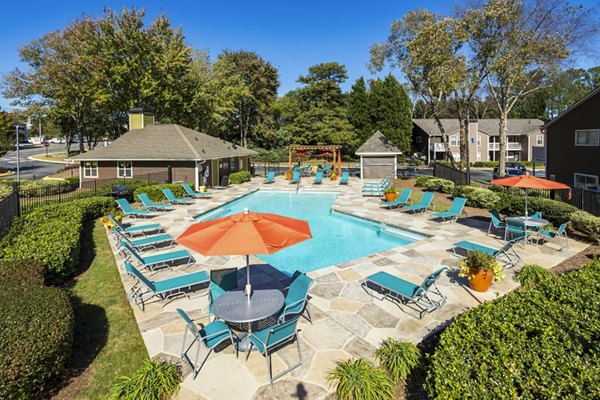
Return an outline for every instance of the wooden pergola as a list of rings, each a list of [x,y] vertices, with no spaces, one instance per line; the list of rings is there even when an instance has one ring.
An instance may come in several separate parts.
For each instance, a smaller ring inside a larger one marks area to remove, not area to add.
[[[333,159],[334,169],[337,169],[337,175],[341,177],[341,153],[342,145],[289,145],[288,148],[288,153],[289,169],[292,169],[292,153],[296,152],[300,152],[309,150],[313,150],[328,151],[332,153]]]

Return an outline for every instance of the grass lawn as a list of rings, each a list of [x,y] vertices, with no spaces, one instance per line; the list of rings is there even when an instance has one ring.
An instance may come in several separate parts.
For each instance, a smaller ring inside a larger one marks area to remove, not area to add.
[[[47,158],[44,153],[35,155],[31,157],[36,160],[47,161],[64,161],[65,158],[67,158],[65,151],[60,151],[62,152],[56,152],[48,153],[48,154]],[[70,156],[78,155],[80,153],[77,151],[71,151],[70,150],[69,155]]]
[[[75,326],[73,356],[69,366],[71,378],[54,398],[61,399],[104,399],[117,376],[129,375],[139,368],[148,356],[129,303],[125,295],[117,267],[102,223],[99,220],[89,224],[82,237],[81,271],[70,290],[73,299],[75,315]]]

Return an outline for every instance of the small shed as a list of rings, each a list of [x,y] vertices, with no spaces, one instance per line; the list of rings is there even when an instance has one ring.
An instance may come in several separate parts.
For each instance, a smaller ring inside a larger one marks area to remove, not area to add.
[[[397,156],[402,154],[400,150],[379,131],[377,131],[356,151],[355,155],[360,156],[360,175],[361,179],[378,179],[387,176],[397,178]]]

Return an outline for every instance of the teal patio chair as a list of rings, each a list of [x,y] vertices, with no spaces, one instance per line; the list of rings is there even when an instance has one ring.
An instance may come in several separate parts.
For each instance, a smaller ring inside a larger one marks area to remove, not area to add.
[[[504,240],[506,240],[510,237],[515,238],[522,240],[527,241],[532,232],[526,228],[523,221],[519,219],[511,218],[506,218],[506,224]]]
[[[453,201],[449,210],[442,212],[432,213],[432,218],[440,218],[444,222],[449,222],[456,221],[460,215],[465,214],[464,209],[467,199],[460,197],[454,197]]]
[[[342,184],[347,185],[349,181],[349,171],[342,171],[341,179],[340,180],[339,184],[342,185]]]
[[[331,172],[330,167],[328,165],[324,165],[324,166],[322,170],[324,174],[324,176],[329,176]]]
[[[437,279],[447,267],[443,267],[426,277],[420,285],[416,285],[386,272],[381,271],[369,276],[362,282],[362,286],[368,294],[381,300],[387,298],[392,301],[405,305],[414,304],[419,312],[419,318],[422,318],[423,314],[432,312],[441,307],[446,301],[446,297],[440,291],[436,284]],[[374,293],[378,293],[382,296],[380,298]]]
[[[191,188],[189,184],[183,182],[182,186],[184,189],[187,195],[192,197],[195,198],[206,198],[211,197],[212,193],[207,191],[205,192],[199,192],[195,191]]]
[[[179,198],[175,196],[171,190],[171,189],[167,188],[163,188],[162,191],[165,196],[167,200],[174,204],[188,204],[194,200],[190,197],[185,197]]]
[[[560,251],[563,251],[564,249],[569,247],[567,234],[566,230],[571,221],[561,224],[558,229],[554,232],[547,230],[542,229],[539,232],[541,239],[557,239],[560,247]]]
[[[505,243],[501,248],[497,249],[469,241],[461,241],[454,244],[452,249],[453,253],[459,256],[457,249],[461,249],[467,251],[477,251],[494,257],[499,262],[509,266],[514,266],[521,261],[521,258],[514,248],[514,245],[522,239],[517,238]]]
[[[432,201],[434,197],[434,193],[432,192],[423,192],[423,194],[419,202],[419,203],[412,205],[404,207],[403,211],[408,211],[416,213],[417,212],[423,213],[428,209],[430,208],[431,204]]]
[[[160,234],[148,236],[142,237],[144,238],[134,239],[130,238],[121,231],[115,227],[112,228],[112,232],[118,242],[117,241],[117,246],[119,246],[121,242],[125,242],[129,244],[132,248],[138,251],[143,251],[149,248],[156,249],[165,245],[170,246],[174,245],[174,238],[169,234]]]
[[[398,208],[405,205],[409,204],[410,200],[409,200],[412,193],[412,189],[406,188],[402,190],[402,191],[398,197],[398,198],[394,200],[389,202],[382,200],[382,205],[387,207],[391,209],[391,208],[395,207]]]
[[[269,171],[263,183],[269,184],[267,183],[273,183],[275,179],[275,171]]]
[[[249,338],[251,344],[246,357],[246,362],[253,347],[265,356],[270,384],[272,386],[274,381],[298,367],[302,365],[303,362],[298,334],[299,330],[296,329],[299,316],[286,322],[276,324],[259,331],[250,333]],[[284,371],[272,377],[272,368],[271,357],[272,353],[286,344],[295,340],[296,341],[299,358],[299,362],[291,366]]]
[[[279,323],[281,323],[288,319],[289,316],[302,316],[312,324],[312,321],[308,305],[308,294],[311,286],[314,280],[303,273],[296,275],[288,289],[284,302],[284,307],[278,316]]]
[[[165,210],[163,211],[169,210],[172,208],[172,204],[168,203],[155,203],[150,199],[146,193],[139,193],[138,196],[144,206],[148,209],[154,211]]]
[[[157,223],[153,224],[140,225],[130,226],[126,227],[116,220],[116,218],[112,215],[108,215],[109,220],[111,220],[115,226],[116,229],[121,231],[124,234],[128,236],[141,235],[146,235],[151,232],[157,233],[160,232],[164,232],[165,230],[161,225]]]
[[[116,199],[117,204],[125,215],[135,218],[150,216],[154,215],[151,210],[145,209],[134,209],[126,198]]]
[[[298,170],[294,170],[293,173],[292,179],[290,180],[290,184],[297,183],[300,181],[300,171]]]
[[[497,230],[500,229],[506,229],[506,225],[501,219],[499,212],[496,210],[489,210],[490,214],[490,218],[491,220],[488,229],[488,234],[492,233],[491,232],[492,227]]]
[[[140,256],[128,243],[121,241],[118,245],[129,254],[126,258],[125,262],[129,262],[134,259],[142,266],[152,271],[162,267],[169,267],[176,262],[185,262],[186,268],[196,262],[192,255],[186,250],[178,250],[165,253],[157,254],[145,257]]]
[[[159,281],[153,281],[146,277],[136,268],[130,263],[126,261],[125,268],[127,273],[136,279],[136,282],[127,293],[134,304],[144,310],[146,302],[154,297],[160,298],[163,302],[163,307],[167,304],[170,299],[179,295],[184,295],[189,297],[188,293],[201,286],[207,286],[209,280],[207,272],[201,271]]]
[[[229,341],[233,347],[233,351],[237,356],[237,352],[235,348],[235,344],[237,337],[223,321],[217,320],[207,325],[203,325],[199,330],[194,321],[181,309],[177,307],[177,311],[186,324],[186,329],[185,331],[180,355],[182,360],[191,368],[194,380],[214,349],[221,344]],[[199,354],[201,345],[207,348],[208,352],[199,366],[198,365]],[[195,343],[197,347],[195,353],[194,362],[187,354]],[[189,331],[193,339],[190,344],[186,346],[186,342],[188,331]]]
[[[370,188],[379,188],[383,186],[388,180],[389,182],[389,178],[388,176],[384,176],[380,182],[364,182],[363,185],[363,189]]]
[[[323,179],[323,173],[322,171],[318,171],[317,173],[316,171],[314,182],[312,183],[317,184],[321,184]]]
[[[210,275],[209,298],[209,310],[208,312],[209,316],[214,315],[213,310],[213,305],[215,300],[227,292],[236,289],[238,286],[238,272],[237,268],[223,268],[221,269],[215,269],[211,270]]]
[[[362,195],[365,196],[376,196],[380,197],[383,196],[384,190],[391,186],[392,186],[392,182],[388,180],[381,186],[379,187],[373,187],[363,188],[362,191]]]

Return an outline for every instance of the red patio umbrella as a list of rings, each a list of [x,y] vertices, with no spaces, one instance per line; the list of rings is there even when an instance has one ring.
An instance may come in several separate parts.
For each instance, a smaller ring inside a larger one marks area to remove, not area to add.
[[[206,256],[223,255],[246,255],[247,277],[246,294],[250,295],[251,289],[249,275],[249,254],[271,254],[308,239],[312,237],[308,222],[275,214],[250,212],[246,208],[244,212],[213,220],[197,223],[190,226],[176,239],[177,243],[181,244]]]
[[[571,197],[571,188],[565,184],[525,174],[519,176],[509,177],[492,180],[491,183],[494,184],[509,187],[515,187],[524,188],[526,191],[526,197],[525,216],[527,217],[528,200],[527,189],[546,189],[550,190],[557,189],[565,189],[569,190],[569,200]]]

